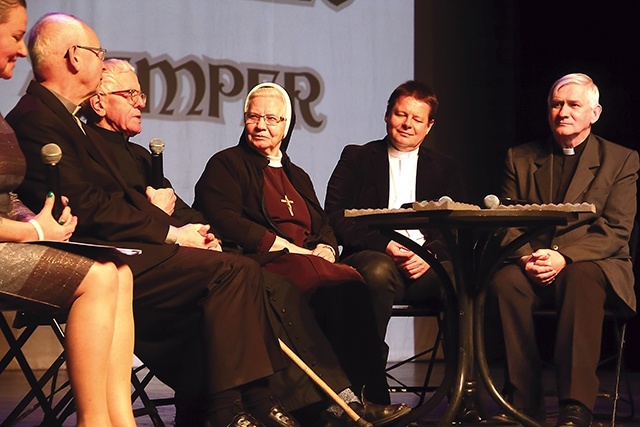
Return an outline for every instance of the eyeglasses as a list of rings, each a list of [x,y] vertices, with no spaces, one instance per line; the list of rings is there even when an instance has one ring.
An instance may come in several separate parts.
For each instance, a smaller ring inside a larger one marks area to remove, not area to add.
[[[122,90],[105,93],[104,95],[109,95],[113,94],[118,95],[127,99],[132,106],[138,103],[141,99],[142,103],[146,103],[147,95],[135,89],[129,89],[127,90]]]
[[[270,126],[274,126],[283,121],[287,119],[281,116],[280,117],[273,115],[260,115],[252,113],[245,113],[245,124],[255,124],[259,123],[261,119],[264,119],[266,125]]]
[[[88,50],[95,54],[101,61],[105,61],[104,60],[106,56],[107,50],[103,48],[90,47],[86,46],[76,45],[77,48]]]

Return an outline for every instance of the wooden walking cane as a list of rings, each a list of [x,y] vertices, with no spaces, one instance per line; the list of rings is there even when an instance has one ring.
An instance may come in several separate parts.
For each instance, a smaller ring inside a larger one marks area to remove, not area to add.
[[[300,358],[285,344],[282,340],[278,339],[280,346],[284,353],[330,397],[347,413],[349,417],[355,421],[358,426],[363,427],[373,427],[373,424],[361,417],[337,394]]]

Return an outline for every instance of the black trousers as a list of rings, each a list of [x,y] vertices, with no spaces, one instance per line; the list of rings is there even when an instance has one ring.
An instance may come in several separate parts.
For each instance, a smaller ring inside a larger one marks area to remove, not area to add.
[[[370,294],[371,305],[373,309],[378,333],[382,340],[383,358],[386,362],[389,350],[388,345],[384,342],[389,321],[391,317],[393,304],[417,304],[431,306],[437,308],[441,306],[443,299],[443,290],[441,282],[434,270],[430,269],[415,281],[402,276],[392,259],[387,255],[378,251],[365,250],[346,257],[342,262],[353,267],[360,272],[364,279]],[[443,260],[442,265],[453,282],[454,276],[452,262]]]
[[[181,247],[174,256],[134,278],[134,312],[136,331],[136,355],[148,365],[160,379],[176,390],[176,398],[186,402],[197,397],[233,388],[270,375],[286,364],[267,317],[267,297],[259,265],[248,258],[219,252]]]
[[[301,293],[296,285],[290,279],[264,271],[264,280],[269,298],[269,316],[272,327],[278,337],[288,346],[319,376],[336,392],[349,388],[351,384],[329,342],[318,324],[306,298]],[[300,409],[312,404],[330,401],[327,395],[296,365],[287,359],[288,366],[271,376],[271,388],[289,411]],[[357,348],[353,350],[362,357]]]
[[[531,283],[519,265],[509,264],[498,271],[491,280],[491,290],[496,296],[503,329],[508,377],[507,388],[514,405],[519,408],[534,411],[544,406],[541,378],[541,362],[535,334],[533,310],[540,307],[555,307],[558,313],[558,324],[554,356],[559,400],[571,399],[579,401],[590,409],[594,406],[599,383],[595,372],[599,359],[605,304],[616,304],[616,297],[603,272],[598,265],[592,262],[577,262],[568,265],[561,271],[551,285],[544,287]]]
[[[370,293],[365,284],[361,282],[350,282],[335,286],[319,287],[313,290],[313,294],[308,295],[310,299],[310,305],[321,328],[330,343],[356,394],[365,388],[365,397],[369,400],[379,404],[388,404],[390,400],[385,370],[386,362],[383,358],[383,340],[378,336],[375,317],[370,298]]]

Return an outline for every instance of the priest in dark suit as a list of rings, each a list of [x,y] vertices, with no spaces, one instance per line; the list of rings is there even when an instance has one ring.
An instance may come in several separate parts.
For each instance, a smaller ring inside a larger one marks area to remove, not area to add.
[[[84,100],[95,94],[101,80],[105,53],[95,32],[82,21],[70,15],[54,13],[42,17],[31,30],[28,45],[35,79],[6,119],[14,128],[27,162],[27,171],[24,183],[18,190],[27,205],[38,210],[49,188],[40,154],[43,145],[54,142],[60,146],[63,154],[59,167],[62,192],[69,198],[79,222],[74,238],[85,241],[142,249],[142,254],[124,259],[134,273],[134,306],[136,329],[136,354],[161,378],[171,382],[176,391],[178,424],[199,425],[190,419],[192,399],[201,390],[193,390],[194,378],[206,377],[210,424],[229,426],[244,425],[293,426],[298,425],[271,396],[267,379],[286,363],[267,318],[266,294],[259,265],[250,259],[220,252],[218,241],[209,231],[209,226],[194,222],[197,218],[178,215],[170,216],[129,185],[116,164],[117,160],[103,146],[92,142],[102,140],[91,128],[82,125],[74,114]],[[202,366],[206,366],[203,372],[195,371]]]
[[[602,112],[598,88],[589,77],[583,74],[569,74],[556,81],[550,91],[548,99],[548,118],[552,134],[551,138],[514,147],[507,154],[501,196],[537,204],[560,203],[593,203],[596,213],[580,214],[565,226],[559,226],[519,249],[514,260],[496,273],[490,285],[496,294],[504,333],[508,371],[508,391],[513,405],[535,419],[544,420],[544,406],[540,357],[536,346],[532,310],[542,306],[554,307],[558,314],[558,326],[555,350],[556,373],[560,410],[557,425],[586,427],[590,425],[599,383],[595,374],[600,352],[601,334],[605,306],[614,307],[622,312],[633,313],[636,308],[632,262],[629,251],[629,241],[636,212],[636,185],[639,162],[637,152],[615,144],[593,134],[591,128]],[[519,232],[513,228],[505,239],[510,242]]]
[[[387,131],[386,137],[363,145],[349,145],[345,147],[328,183],[325,208],[343,251],[344,262],[357,268],[371,287],[380,336],[384,339],[393,303],[440,304],[441,284],[436,274],[428,263],[410,250],[371,227],[344,216],[344,209],[381,208],[399,208],[406,203],[425,200],[437,200],[445,195],[458,202],[466,198],[459,167],[454,159],[430,149],[425,144],[425,139],[434,124],[438,103],[435,93],[425,84],[415,81],[407,81],[396,88],[389,98],[384,119]],[[402,231],[410,238],[426,248],[443,262],[443,266],[451,272],[447,251],[439,233],[427,229]],[[365,250],[372,250],[386,255],[387,262],[371,263]],[[377,275],[377,280],[369,279],[367,275]]]

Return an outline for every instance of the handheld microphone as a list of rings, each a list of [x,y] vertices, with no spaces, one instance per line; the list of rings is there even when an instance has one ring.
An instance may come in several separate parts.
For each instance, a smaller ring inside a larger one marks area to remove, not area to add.
[[[520,204],[521,205],[529,203],[525,200],[514,199],[508,198],[499,198],[492,194],[488,194],[490,195],[485,196],[484,201],[485,206],[490,209],[495,208],[501,205],[507,206]]]
[[[494,194],[490,194],[486,196],[485,196],[483,202],[484,200],[484,203],[485,207],[491,209],[500,206],[501,202],[499,198],[495,195]]]
[[[62,214],[62,204],[60,190],[60,174],[58,164],[60,161],[62,156],[62,152],[59,146],[54,143],[50,143],[43,146],[41,150],[41,158],[45,166],[45,173],[49,191],[53,192],[55,197],[54,204],[52,211],[52,215],[57,221]]]
[[[163,163],[163,151],[165,147],[164,143],[161,139],[157,138],[153,138],[149,144],[149,148],[151,152],[151,165],[152,169],[151,180],[151,186],[154,188],[161,188],[164,186]]]

